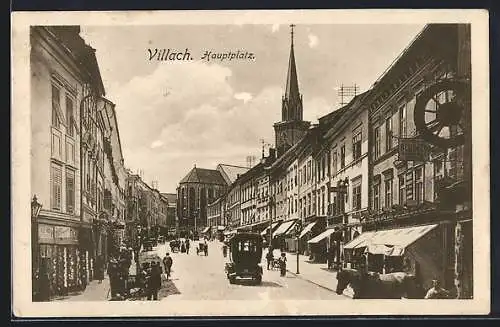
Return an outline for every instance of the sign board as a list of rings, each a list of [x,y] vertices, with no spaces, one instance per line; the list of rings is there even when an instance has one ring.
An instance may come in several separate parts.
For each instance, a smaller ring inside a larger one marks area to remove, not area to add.
[[[54,227],[50,225],[40,224],[38,225],[39,241],[41,243],[53,243],[54,241]]]
[[[71,242],[78,241],[78,232],[76,229],[66,226],[55,226],[54,231],[54,237],[56,241],[63,242],[67,241]]]
[[[400,138],[398,142],[398,161],[410,161],[423,162],[427,161],[429,149],[429,144],[425,141],[421,139],[417,138]]]

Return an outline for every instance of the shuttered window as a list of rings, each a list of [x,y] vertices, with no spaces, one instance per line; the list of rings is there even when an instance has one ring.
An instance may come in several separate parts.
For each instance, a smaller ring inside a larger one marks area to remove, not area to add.
[[[60,128],[61,119],[60,114],[60,90],[57,86],[53,85],[52,86],[52,126],[58,128]]]
[[[52,210],[61,211],[62,201],[62,168],[59,164],[52,163],[51,170],[51,206]]]
[[[71,214],[75,212],[75,174],[73,170],[66,170],[66,212]]]

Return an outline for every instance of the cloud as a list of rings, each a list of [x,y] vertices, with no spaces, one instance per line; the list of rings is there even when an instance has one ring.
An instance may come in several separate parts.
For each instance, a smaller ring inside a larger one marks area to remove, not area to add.
[[[252,94],[251,94],[247,92],[239,92],[241,93],[236,93],[234,96],[234,98],[239,100],[243,100],[244,103],[246,103],[252,99]]]
[[[280,24],[273,24],[271,28],[272,33],[278,32],[280,28]]]
[[[308,43],[310,48],[314,48],[318,45],[319,41],[319,38],[315,35],[311,33],[307,35],[309,36],[308,37],[309,43]]]
[[[154,149],[155,148],[161,147],[163,144],[164,143],[160,140],[156,140],[153,142],[152,143],[150,147]]]

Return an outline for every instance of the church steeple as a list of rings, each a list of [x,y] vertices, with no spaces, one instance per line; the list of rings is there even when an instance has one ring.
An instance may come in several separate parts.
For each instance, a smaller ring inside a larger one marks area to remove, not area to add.
[[[290,25],[291,31],[291,44],[289,61],[286,84],[285,93],[283,98],[282,111],[282,121],[291,121],[302,120],[302,97],[299,92],[298,79],[294,51],[294,30],[295,24]]]
[[[310,126],[310,122],[303,121],[303,105],[302,96],[299,92],[298,80],[294,50],[294,29],[295,25],[290,25],[291,31],[291,44],[286,83],[285,93],[282,97],[282,117],[281,121],[274,124],[275,136],[275,143],[278,157],[284,153],[304,136]]]

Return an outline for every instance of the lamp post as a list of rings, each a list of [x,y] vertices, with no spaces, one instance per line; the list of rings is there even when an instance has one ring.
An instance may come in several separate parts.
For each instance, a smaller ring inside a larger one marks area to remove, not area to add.
[[[296,274],[300,274],[299,269],[299,257],[300,253],[299,246],[300,234],[302,230],[302,221],[300,220],[298,220],[295,226],[295,231],[297,242],[296,256],[297,262],[296,270]]]
[[[32,260],[32,300],[35,301],[38,297],[39,289],[39,278],[40,274],[39,269],[39,249],[38,251],[39,243],[38,220],[39,214],[41,210],[42,206],[37,200],[36,194],[31,201],[31,238],[32,246],[31,250]]]

